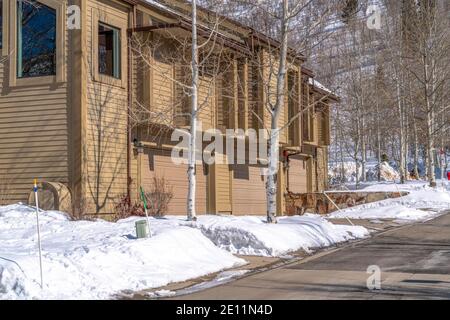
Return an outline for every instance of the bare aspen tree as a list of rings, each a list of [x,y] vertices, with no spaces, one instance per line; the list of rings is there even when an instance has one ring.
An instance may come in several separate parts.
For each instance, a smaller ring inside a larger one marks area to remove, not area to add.
[[[202,149],[202,143],[197,136],[201,128],[199,118],[214,98],[216,81],[230,70],[232,62],[231,53],[227,51],[223,39],[220,39],[219,30],[223,18],[218,15],[212,14],[198,19],[198,9],[196,0],[188,4],[190,16],[186,16],[190,26],[188,31],[186,25],[180,29],[164,28],[156,37],[145,33],[135,35],[132,40],[132,50],[138,61],[140,72],[152,72],[157,74],[167,86],[175,88],[170,101],[160,101],[156,103],[149,98],[143,100],[135,99],[131,116],[132,123],[137,127],[145,127],[152,132],[152,136],[156,139],[167,139],[169,134],[182,128],[182,134],[188,138],[187,157],[187,169],[188,187],[186,208],[188,220],[196,221],[196,168],[203,159]],[[159,92],[153,92],[153,100],[158,96]]]
[[[425,119],[424,124],[425,128],[427,161],[427,178],[430,186],[436,186],[436,180],[435,173],[437,153],[436,148],[439,142],[437,138],[442,129],[438,124],[440,113],[449,109],[448,98],[443,96],[443,90],[448,84],[450,72],[450,62],[448,57],[448,53],[450,49],[450,27],[448,19],[448,12],[442,11],[439,5],[440,1],[429,0],[425,0],[417,3],[411,1],[408,14],[408,27],[405,31],[408,37],[412,41],[408,41],[408,53],[406,59],[408,62],[405,66],[405,70],[412,75],[417,83],[417,87],[420,93],[419,97],[421,101],[421,112]]]
[[[190,129],[188,157],[188,183],[187,212],[188,220],[196,220],[195,200],[196,192],[196,179],[195,172],[196,160],[195,156],[196,152],[196,138],[198,115],[198,84],[199,80],[197,36],[197,7],[196,0],[191,0],[192,6],[192,15],[191,19],[192,27],[192,80],[191,97],[192,101],[190,119]]]
[[[290,67],[296,59],[305,57],[299,52],[310,50],[321,42],[328,34],[319,32],[325,24],[325,20],[329,17],[329,2],[305,0],[297,0],[293,1],[285,0],[279,2],[267,1],[236,0],[228,2],[234,9],[246,15],[243,22],[250,25],[263,34],[264,44],[257,41],[259,46],[265,48],[265,53],[254,52],[257,58],[252,61],[259,74],[258,80],[262,82],[262,113],[257,110],[250,110],[259,124],[267,133],[268,138],[267,151],[266,194],[267,222],[276,224],[277,208],[277,184],[279,165],[279,155],[280,135],[305,113],[313,110],[315,106],[327,99],[329,95],[312,102],[297,113],[290,115],[288,119],[281,121],[281,114],[290,93],[287,86],[287,74]],[[317,15],[317,20],[308,20],[310,13]],[[317,31],[315,37],[307,36]],[[318,5],[313,10],[314,5]]]

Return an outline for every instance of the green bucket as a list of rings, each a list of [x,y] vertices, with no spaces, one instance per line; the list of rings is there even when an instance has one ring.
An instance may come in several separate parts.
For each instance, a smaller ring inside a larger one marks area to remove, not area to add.
[[[148,236],[148,230],[147,221],[145,220],[140,220],[135,222],[136,231],[136,235],[138,239],[143,238],[147,238]]]

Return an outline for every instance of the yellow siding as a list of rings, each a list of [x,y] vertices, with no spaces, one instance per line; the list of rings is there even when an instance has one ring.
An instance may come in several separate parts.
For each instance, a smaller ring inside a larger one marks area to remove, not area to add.
[[[327,165],[327,149],[325,148],[317,148],[317,187],[319,192],[321,192],[325,190],[326,189],[328,177],[327,176],[328,172]]]
[[[273,54],[271,58],[268,53],[264,52],[262,56],[263,66],[263,77],[264,95],[263,99],[264,103],[264,120],[266,128],[271,128],[271,118],[269,110],[270,107],[275,106],[277,98],[277,80],[278,76],[279,64],[278,57]],[[278,123],[279,128],[285,126],[288,120],[288,116],[287,81],[285,83],[285,89],[284,104],[280,108]],[[280,132],[280,143],[287,143],[287,129],[285,129]]]
[[[186,214],[187,196],[188,190],[187,173],[187,165],[183,164],[173,164],[171,157],[171,152],[168,150],[163,150],[150,148],[146,148],[144,154],[141,155],[142,159],[141,165],[142,179],[142,184],[145,190],[150,190],[154,177],[159,178],[164,178],[168,186],[172,189],[173,197],[170,202],[167,214],[175,214],[182,215]],[[196,168],[196,209],[198,214],[203,214],[207,213],[207,184],[208,176],[204,170],[204,165],[198,164]]]
[[[112,213],[114,209],[114,200],[127,192],[127,88],[118,86],[108,83],[101,83],[93,80],[92,54],[88,59],[89,68],[88,72],[87,103],[87,119],[86,156],[85,176],[86,186],[86,202],[91,213]],[[99,1],[88,1],[87,12],[87,46],[91,52],[93,45],[93,30],[95,17],[94,10],[100,11],[100,16],[105,15],[128,25],[128,14],[126,10],[118,7],[109,7]],[[121,56],[122,64],[127,62],[127,56]],[[126,81],[127,74],[122,74]],[[125,40],[121,39],[122,46]]]
[[[230,87],[230,82],[232,85],[232,80],[227,77],[219,77],[216,81],[217,95],[217,99],[216,118],[217,122],[216,127],[223,132],[228,128],[232,128],[234,116],[233,100],[230,98],[233,93]]]
[[[174,76],[174,65],[165,62],[158,58],[153,59],[153,65],[151,69],[152,76],[151,77],[151,110],[157,113],[155,121],[156,122],[168,125],[173,125],[174,95],[174,84],[173,80]]]
[[[323,122],[322,117],[323,119],[323,115],[321,112],[317,112],[316,115],[316,120],[317,136],[317,140],[319,145],[321,145],[323,141],[324,136],[323,135],[322,126]]]
[[[210,76],[204,75],[200,77],[198,93],[199,122],[201,121],[204,131],[215,127],[215,119],[214,115],[215,107],[215,86],[214,79]]]
[[[307,161],[299,157],[291,157],[290,159],[288,175],[288,183],[289,191],[295,193],[307,193]]]
[[[264,215],[266,211],[266,204],[265,181],[264,176],[261,175],[261,166],[255,165],[233,165],[232,168],[233,172],[232,189],[233,215]]]
[[[249,103],[248,120],[248,128],[258,129],[261,125],[254,113],[258,113],[261,114],[262,110],[261,84],[259,80],[259,73],[255,65],[251,64],[250,68],[248,68],[248,83],[249,81],[248,90]]]
[[[0,204],[11,203],[22,201],[27,201],[34,177],[41,181],[61,182],[67,184],[69,179],[68,166],[68,110],[67,105],[68,93],[67,82],[56,85],[43,85],[15,87],[9,86],[8,80],[9,76],[7,68],[8,58],[0,56]],[[69,70],[67,54],[65,60],[65,70]],[[67,48],[67,33],[65,39]],[[13,53],[10,58],[15,58]]]
[[[231,198],[230,173],[229,166],[224,164],[216,164],[215,167],[216,191],[216,212],[232,212]]]

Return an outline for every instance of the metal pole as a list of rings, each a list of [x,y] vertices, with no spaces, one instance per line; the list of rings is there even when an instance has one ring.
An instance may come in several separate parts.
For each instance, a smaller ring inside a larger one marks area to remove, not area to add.
[[[42,258],[42,252],[41,241],[40,232],[39,213],[39,205],[38,194],[37,179],[34,179],[34,192],[35,196],[36,214],[37,227],[38,241],[39,257],[40,271],[41,289],[43,289],[43,277]]]
[[[141,199],[143,202],[146,216],[147,223],[149,234],[150,239],[152,236],[150,225],[149,216],[148,217],[147,203],[144,192],[142,186],[140,187],[141,195]]]

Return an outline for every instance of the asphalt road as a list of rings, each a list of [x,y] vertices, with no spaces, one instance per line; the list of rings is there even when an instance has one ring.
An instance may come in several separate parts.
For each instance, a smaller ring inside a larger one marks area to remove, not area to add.
[[[450,299],[450,211],[448,213],[428,222],[405,226],[379,234],[367,240],[329,252],[322,253],[302,261],[246,277],[224,285],[182,296],[175,297],[175,299],[245,299]],[[381,270],[381,289],[371,291],[367,287],[368,276],[367,267],[376,264]]]

